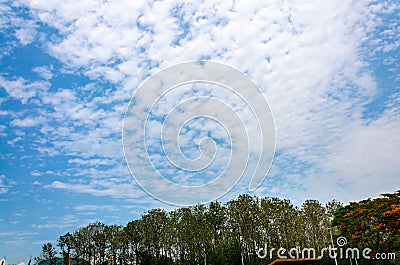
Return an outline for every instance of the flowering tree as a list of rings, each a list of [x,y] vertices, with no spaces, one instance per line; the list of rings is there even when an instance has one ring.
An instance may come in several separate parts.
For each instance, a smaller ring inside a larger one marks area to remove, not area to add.
[[[338,227],[341,233],[340,236],[345,236],[348,240],[348,244],[353,247],[364,248],[368,247],[373,250],[371,253],[371,259],[377,252],[395,252],[400,250],[400,190],[392,194],[382,194],[382,197],[374,199],[369,199],[358,202],[353,202],[337,211],[332,224]]]

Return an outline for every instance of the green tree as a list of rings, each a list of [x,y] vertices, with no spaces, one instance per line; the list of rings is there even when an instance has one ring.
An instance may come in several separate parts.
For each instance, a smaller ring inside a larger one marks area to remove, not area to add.
[[[164,209],[152,209],[142,216],[141,221],[141,225],[143,236],[143,247],[140,255],[143,260],[146,260],[145,263],[149,262],[155,265],[160,260],[161,256],[165,254],[164,241],[164,235],[167,222],[167,215]]]
[[[72,253],[74,248],[73,243],[73,235],[68,232],[64,235],[59,237],[57,246],[60,248],[62,257],[63,257],[63,263],[64,265],[68,265],[69,259],[74,257],[73,256]]]
[[[122,263],[122,257],[120,260],[119,256],[123,251],[123,240],[124,240],[122,232],[122,226],[114,225],[110,225],[112,226],[106,226],[104,230],[105,245],[106,253],[108,260],[110,260],[114,262],[121,261]]]
[[[330,226],[330,222],[329,217],[326,211],[325,207],[323,207],[319,201],[315,200],[306,200],[301,207],[301,215],[304,219],[304,231],[307,238],[307,242],[309,246],[313,246],[318,252],[323,248],[329,245],[328,229]]]
[[[123,263],[130,264],[137,264],[138,262],[138,257],[141,247],[143,244],[143,238],[144,234],[142,232],[141,224],[141,220],[134,220],[132,221],[131,221],[123,228],[122,235],[123,238],[122,241],[124,245],[124,254],[125,262]]]
[[[298,245],[302,243],[304,239],[298,231],[302,230],[303,221],[300,218],[300,213],[298,209],[292,205],[289,200],[282,200],[278,198],[264,198],[261,205],[264,212],[263,215],[264,216],[268,215],[269,220],[263,222],[264,225],[268,225],[264,228],[264,231],[269,231],[268,237],[267,241],[271,243],[270,247],[283,247],[289,249]]]
[[[288,249],[295,247],[320,249],[330,244],[329,228],[336,237],[342,235],[348,238],[350,246],[369,247],[375,251],[386,252],[387,250],[398,251],[400,246],[399,230],[400,223],[399,191],[393,194],[385,194],[382,198],[365,200],[358,203],[351,203],[344,207],[337,201],[328,202],[324,207],[318,200],[307,200],[299,207],[295,207],[289,200],[267,197],[261,198],[242,195],[226,203],[212,202],[207,206],[201,204],[190,207],[180,208],[167,212],[161,209],[152,209],[143,214],[141,218],[130,222],[124,227],[117,225],[106,225],[100,222],[95,222],[59,237],[57,244],[65,263],[72,257],[78,264],[102,265],[112,261],[115,265],[132,264],[170,264],[183,265],[200,264],[227,265],[243,263],[247,265],[264,264],[270,261],[268,256],[267,260],[259,259],[256,255],[257,249],[266,245],[269,249],[282,247]],[[53,260],[56,254],[55,250],[51,244],[44,244],[42,258]],[[276,258],[276,250],[272,258]],[[327,264],[332,260],[326,260]]]
[[[210,235],[209,242],[209,249],[207,252],[207,261],[211,264],[227,264],[223,262],[226,260],[225,254],[223,248],[224,240],[225,228],[227,224],[227,216],[226,207],[219,202],[215,201],[210,203],[207,210],[205,214],[205,218],[206,226],[208,227]]]
[[[42,252],[41,254],[44,260],[49,260],[49,265],[55,265],[56,263],[56,255],[57,253],[55,249],[51,243],[47,243],[42,246]]]
[[[227,203],[228,223],[230,231],[229,236],[232,246],[240,245],[240,255],[247,263],[257,259],[255,255],[257,246],[262,245],[262,238],[260,230],[260,214],[261,210],[259,204],[259,200],[255,197],[251,197],[248,195],[240,195],[237,200],[232,200]],[[237,251],[239,248],[235,247]]]

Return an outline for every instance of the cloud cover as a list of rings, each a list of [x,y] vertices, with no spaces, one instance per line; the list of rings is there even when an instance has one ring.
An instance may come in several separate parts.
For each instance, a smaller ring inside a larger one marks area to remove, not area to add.
[[[73,199],[73,206],[60,203],[79,216],[83,209],[107,209],[100,205],[132,204],[141,209],[165,205],[152,199],[133,183],[124,160],[121,140],[122,122],[127,104],[139,85],[149,76],[168,66],[191,60],[210,60],[227,64],[249,75],[260,87],[272,110],[276,126],[276,155],[269,176],[255,194],[286,197],[298,202],[311,197],[325,201],[334,198],[344,201],[373,197],[399,186],[398,154],[400,150],[399,73],[399,5],[396,1],[314,1],[310,3],[291,1],[211,1],[185,2],[172,0],[164,1],[32,1],[1,2],[0,7],[1,54],[0,97],[2,126],[0,132],[4,140],[1,163],[21,166],[25,171],[0,172],[21,185],[6,186],[7,194],[32,190],[31,194],[63,192],[69,197],[88,195],[98,201],[99,207],[81,205]],[[245,178],[224,200],[246,191],[249,180]],[[176,98],[168,97],[162,107],[174,106]],[[182,141],[195,138],[193,133],[182,136]],[[118,201],[104,202],[102,198]],[[201,128],[197,123],[191,128]],[[46,226],[41,222],[36,228]],[[212,131],[212,123],[206,126]],[[182,182],[185,176],[177,176]]]
[[[101,109],[101,103],[114,104],[126,101],[144,78],[164,67],[187,60],[208,59],[226,63],[250,75],[260,86],[269,102],[276,121],[278,154],[275,165],[275,172],[270,178],[284,178],[286,168],[297,174],[302,184],[303,196],[334,197],[348,200],[352,189],[343,187],[336,190],[335,181],[341,186],[359,179],[361,173],[354,170],[343,175],[340,159],[353,155],[350,146],[365,146],[369,139],[360,142],[359,138],[349,136],[363,133],[367,121],[362,117],[366,107],[379,93],[379,88],[363,49],[380,23],[379,13],[395,12],[398,8],[394,2],[374,3],[367,1],[351,1],[344,3],[339,1],[304,3],[273,1],[250,3],[240,1],[232,2],[222,2],[183,3],[179,1],[147,2],[107,2],[83,1],[78,5],[62,1],[51,4],[32,0],[28,5],[35,18],[58,31],[52,36],[52,42],[45,42],[50,54],[62,62],[65,68],[80,72],[92,79],[100,79],[117,85],[106,93],[100,90],[98,97],[79,97],[87,103],[83,105],[73,91],[67,90],[76,106],[65,106],[64,110],[70,110],[66,117],[84,123],[97,123],[110,114],[109,109]],[[58,142],[59,146],[75,154],[90,156],[106,152],[109,139],[100,138],[94,133],[90,147],[84,151],[79,148],[90,141],[86,137],[79,141],[77,133],[68,143]],[[398,130],[396,119],[387,120],[384,112],[372,125],[377,134],[385,132],[381,124],[388,121],[394,132]],[[330,188],[313,188],[312,180],[317,177],[329,183]],[[393,168],[392,162],[381,159],[376,172],[386,172],[387,167]],[[365,184],[375,179],[364,174],[365,182],[360,189],[375,183]],[[102,128],[105,136],[111,129],[106,119]],[[388,177],[387,182],[379,185],[387,188],[391,187],[392,177]],[[278,187],[284,196],[292,192],[284,187]],[[120,121],[122,116],[120,110],[112,114]],[[398,149],[397,141],[386,143]],[[112,128],[121,128],[114,120]],[[53,102],[55,108],[61,107],[59,102]],[[358,158],[366,162],[372,157]],[[388,44],[382,44],[384,50],[388,50]],[[319,170],[305,171],[304,167]],[[328,196],[322,195],[320,191],[328,192]],[[348,162],[348,167],[358,167]],[[389,137],[379,141],[389,141]],[[381,181],[387,178],[374,178]],[[299,186],[289,188],[297,190]],[[342,153],[338,154],[339,145]],[[368,152],[360,152],[366,156]]]

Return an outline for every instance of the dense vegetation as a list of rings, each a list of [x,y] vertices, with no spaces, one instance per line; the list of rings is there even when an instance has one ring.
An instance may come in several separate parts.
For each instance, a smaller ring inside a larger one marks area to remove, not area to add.
[[[53,245],[48,243],[43,246],[42,259],[53,261],[59,253],[66,264],[71,257],[77,263],[94,265],[105,264],[111,261],[118,264],[266,264],[277,257],[276,250],[270,258],[270,251],[263,260],[256,255],[258,249],[267,246],[269,250],[283,248],[290,249],[295,247],[304,248],[315,248],[318,255],[323,248],[332,245],[331,232],[335,241],[338,236],[346,236],[351,244],[363,243],[359,246],[369,246],[375,251],[399,250],[399,192],[374,200],[369,200],[343,207],[339,202],[333,201],[323,205],[318,200],[307,200],[300,207],[296,207],[288,200],[267,197],[261,198],[243,195],[224,204],[217,202],[185,208],[179,208],[169,212],[159,209],[153,209],[143,214],[141,218],[130,222],[126,226],[108,225],[98,222],[92,223],[73,232],[60,236],[57,242],[58,252]],[[365,243],[377,239],[373,236],[378,236],[383,243],[378,246]],[[376,200],[386,206],[376,206],[375,211],[371,208]],[[327,257],[320,263],[333,264]],[[378,234],[369,234],[370,229],[380,232]],[[376,215],[371,217],[368,211],[372,211]],[[359,230],[358,226],[362,226],[364,230]],[[358,220],[356,212],[360,214]]]
[[[383,194],[381,198],[363,200],[359,202],[353,202],[339,209],[336,213],[332,225],[337,226],[340,230],[340,235],[348,238],[348,247],[356,247],[360,249],[368,248],[372,250],[370,254],[371,258],[382,253],[395,253],[397,260],[395,264],[400,264],[400,190],[392,194]],[[368,264],[389,264],[389,262],[375,259],[370,261]]]

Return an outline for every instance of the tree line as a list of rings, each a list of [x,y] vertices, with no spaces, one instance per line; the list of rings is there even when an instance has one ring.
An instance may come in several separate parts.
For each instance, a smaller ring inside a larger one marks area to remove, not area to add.
[[[341,235],[353,238],[352,231],[347,229],[351,224],[341,225],[351,221],[344,217],[351,209],[337,201],[331,201],[324,205],[316,200],[307,200],[300,206],[295,206],[288,200],[284,199],[265,197],[261,198],[247,195],[240,195],[239,197],[226,203],[212,202],[207,205],[201,204],[189,207],[180,208],[167,212],[162,209],[152,209],[143,214],[140,219],[133,220],[124,226],[116,225],[107,225],[100,222],[95,222],[59,237],[55,246],[50,243],[43,245],[41,259],[48,260],[50,265],[54,265],[58,254],[66,265],[71,259],[77,264],[93,265],[112,264],[118,265],[127,264],[175,264],[179,265],[204,264],[222,265],[235,264],[267,264],[278,256],[276,252],[266,255],[265,259],[261,259],[257,254],[258,249],[266,246],[270,249],[313,248],[319,253],[324,248],[333,244],[333,239]],[[389,232],[384,235],[392,238],[395,234]],[[397,208],[388,207],[397,215]],[[326,264],[332,264],[330,259]],[[391,218],[396,218],[386,213]]]

